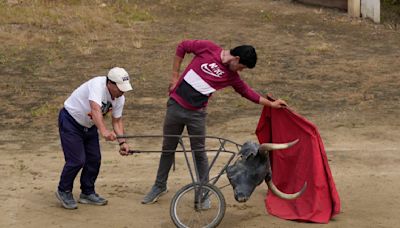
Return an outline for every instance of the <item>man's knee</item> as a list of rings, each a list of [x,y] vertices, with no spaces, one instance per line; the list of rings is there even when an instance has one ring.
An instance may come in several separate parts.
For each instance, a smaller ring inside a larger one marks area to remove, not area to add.
[[[71,168],[74,169],[78,169],[82,168],[85,164],[86,163],[85,159],[79,158],[75,158],[77,159],[70,159],[66,162],[66,166]]]

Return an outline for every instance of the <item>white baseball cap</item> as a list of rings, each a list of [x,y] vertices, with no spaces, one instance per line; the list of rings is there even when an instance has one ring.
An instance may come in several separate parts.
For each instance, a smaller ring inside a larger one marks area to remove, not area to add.
[[[132,90],[132,85],[131,87],[129,75],[125,69],[118,67],[114,67],[109,71],[107,76],[109,80],[110,80],[116,83],[117,86],[122,92],[126,92]]]

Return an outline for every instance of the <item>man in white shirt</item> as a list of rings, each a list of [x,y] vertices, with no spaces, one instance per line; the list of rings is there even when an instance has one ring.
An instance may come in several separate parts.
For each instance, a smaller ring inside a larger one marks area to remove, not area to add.
[[[122,114],[125,101],[124,93],[128,91],[132,90],[128,73],[122,68],[114,67],[109,71],[107,76],[98,76],[84,83],[74,91],[64,103],[64,107],[60,112],[58,121],[61,143],[65,159],[65,164],[61,174],[60,181],[56,192],[56,196],[61,202],[63,207],[67,209],[77,209],[77,204],[73,197],[72,191],[74,181],[78,173],[82,169],[80,180],[81,193],[78,202],[84,204],[103,205],[107,204],[107,200],[100,196],[95,191],[95,182],[100,169],[101,159],[101,155],[99,141],[99,133],[107,141],[113,141],[117,140],[116,135],[120,135],[124,134],[122,118]],[[118,139],[120,147],[119,153],[122,155],[128,155],[129,147],[125,139]],[[111,111],[112,115],[112,124],[113,130],[108,130],[104,122],[104,116]]]

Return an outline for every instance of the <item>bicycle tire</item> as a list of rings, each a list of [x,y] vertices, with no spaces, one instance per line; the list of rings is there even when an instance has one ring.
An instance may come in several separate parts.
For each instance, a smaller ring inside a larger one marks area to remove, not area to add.
[[[207,183],[202,185],[202,191],[207,191],[208,196],[212,198],[210,203],[213,205],[217,202],[216,206],[212,207],[207,210],[200,210],[196,209],[194,199],[193,197],[195,193],[195,189],[200,187],[199,183],[192,183],[185,186],[178,191],[174,196],[171,202],[170,209],[170,214],[171,218],[176,226],[180,228],[195,227],[213,228],[219,225],[223,218],[226,210],[226,205],[224,197],[221,191],[215,186]],[[186,210],[183,212],[195,215],[198,217],[208,212],[209,212],[211,215],[216,208],[216,216],[212,216],[211,222],[207,224],[191,225],[186,221],[192,219],[192,222],[196,222],[191,218],[184,218],[180,217],[180,213],[178,213],[177,209],[179,204],[186,205]],[[184,201],[183,197],[187,194],[188,195],[193,194],[193,196],[189,197],[189,201]]]

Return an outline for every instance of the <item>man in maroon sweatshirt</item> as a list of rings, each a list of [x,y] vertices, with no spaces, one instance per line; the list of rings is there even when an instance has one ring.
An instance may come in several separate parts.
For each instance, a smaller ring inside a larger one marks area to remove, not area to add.
[[[204,40],[185,40],[177,46],[173,67],[172,76],[169,88],[170,97],[167,103],[167,110],[164,122],[163,131],[163,135],[181,135],[185,126],[189,135],[206,135],[206,109],[209,99],[214,92],[228,86],[232,86],[236,92],[251,101],[255,103],[274,108],[279,108],[286,107],[285,101],[279,99],[273,102],[268,100],[257,93],[244,82],[237,73],[247,68],[254,68],[257,61],[257,56],[254,47],[247,45],[238,46],[230,50],[224,50],[219,46],[210,41]],[[156,202],[161,195],[167,192],[167,181],[169,172],[174,160],[174,153],[169,151],[175,151],[178,143],[179,138],[173,137],[164,137],[162,148],[163,152],[161,156],[159,166],[155,183],[149,192],[142,200],[142,204],[150,204]],[[190,140],[191,148],[195,153],[196,164],[199,172],[199,178],[203,183],[208,181],[208,160],[205,150],[205,138],[201,137],[192,137]],[[186,53],[191,53],[195,55],[181,75],[180,68],[183,59]],[[210,205],[209,201],[202,202],[201,208],[206,209]]]

